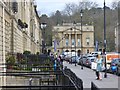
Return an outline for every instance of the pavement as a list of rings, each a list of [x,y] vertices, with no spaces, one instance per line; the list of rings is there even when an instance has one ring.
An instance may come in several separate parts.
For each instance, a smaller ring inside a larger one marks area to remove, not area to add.
[[[104,78],[104,72],[102,72],[102,80],[96,80],[96,75],[94,70],[84,67],[83,66],[83,70],[82,70],[80,65],[75,66],[75,64],[69,64],[68,62],[65,62],[64,61],[63,66],[67,66],[67,68],[71,69],[71,71],[75,73],[78,78],[82,79],[83,83],[83,86],[84,90],[88,89],[91,90],[91,83],[92,81],[95,85],[96,86],[101,90],[107,90],[105,89],[110,90],[120,90],[120,82],[119,84],[120,77],[117,76],[112,74],[107,73],[107,78]]]

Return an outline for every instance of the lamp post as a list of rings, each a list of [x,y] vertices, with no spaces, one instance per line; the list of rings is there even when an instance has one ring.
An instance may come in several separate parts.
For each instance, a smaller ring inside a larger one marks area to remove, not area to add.
[[[105,4],[105,0],[104,1],[104,48],[103,53],[104,55],[105,57],[106,48],[106,19],[105,8],[106,8]],[[106,63],[107,65],[106,60],[106,59],[104,56],[105,61],[105,71],[104,78],[107,78],[107,68]]]
[[[75,43],[74,41],[75,45],[75,67],[76,65],[76,32],[75,25],[76,27],[76,23],[75,20],[73,24],[74,26],[74,37]]]
[[[83,10],[80,11],[81,21],[81,53],[83,53],[83,49],[82,42],[82,20],[83,14]]]
[[[80,11],[81,21],[81,58],[83,53],[83,52],[82,39],[82,20],[83,14],[83,10]],[[83,60],[81,64],[81,69],[83,69]]]
[[[42,53],[46,54],[46,46],[45,42],[46,44],[45,37],[45,29],[47,25],[46,23],[41,23],[41,29],[43,30],[43,34],[42,37],[43,35],[42,47]]]

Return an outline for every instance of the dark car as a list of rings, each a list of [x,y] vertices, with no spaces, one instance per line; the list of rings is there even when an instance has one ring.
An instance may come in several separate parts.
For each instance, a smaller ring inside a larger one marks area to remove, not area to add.
[[[119,75],[120,75],[120,59],[119,57],[119,62],[117,64],[117,70],[116,74]]]
[[[80,59],[80,57],[76,56],[72,56],[69,62],[72,63],[78,63]]]
[[[91,63],[95,61],[95,57],[87,57],[87,59],[85,65],[86,66],[90,68],[91,68]]]
[[[118,73],[118,65],[120,61],[120,58],[113,58],[111,63],[110,66],[110,72],[114,73]]]
[[[94,62],[95,58],[93,55],[89,54],[88,53],[87,58],[83,64],[88,67],[91,68],[91,63]]]
[[[80,64],[85,65],[87,59],[87,55],[86,57],[85,55],[81,57],[78,64],[80,65],[82,65]]]

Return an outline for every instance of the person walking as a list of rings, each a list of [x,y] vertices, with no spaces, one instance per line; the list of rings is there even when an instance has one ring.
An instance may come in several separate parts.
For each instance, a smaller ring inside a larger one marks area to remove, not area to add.
[[[102,74],[101,74],[103,62],[102,57],[101,59],[100,55],[96,55],[96,60],[95,61],[97,65],[96,70],[96,76],[97,76],[96,80],[102,80]]]

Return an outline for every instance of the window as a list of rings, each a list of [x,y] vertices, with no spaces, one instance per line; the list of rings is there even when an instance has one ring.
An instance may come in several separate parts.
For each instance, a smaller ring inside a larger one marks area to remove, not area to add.
[[[57,45],[59,45],[59,41],[57,41]]]
[[[78,41],[78,46],[81,46],[81,43],[79,38]]]
[[[66,39],[66,46],[68,46],[68,39]]]
[[[90,38],[88,36],[86,39],[86,44],[89,45],[90,43]]]
[[[75,39],[72,39],[72,46],[75,46]]]
[[[17,13],[18,11],[18,4],[15,0],[13,3],[12,1],[12,9],[13,13]]]
[[[87,42],[87,45],[89,45],[89,42]]]
[[[87,49],[87,53],[89,53],[89,49]]]

